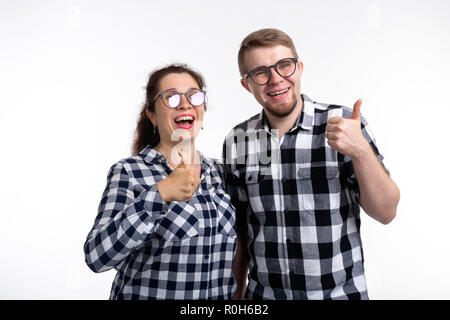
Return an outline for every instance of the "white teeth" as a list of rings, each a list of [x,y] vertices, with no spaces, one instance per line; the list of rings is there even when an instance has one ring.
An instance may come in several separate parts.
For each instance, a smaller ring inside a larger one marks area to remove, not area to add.
[[[267,95],[272,96],[280,95],[288,91],[288,89],[287,89],[273,93],[270,93]]]
[[[195,119],[191,116],[183,116],[175,119],[176,122],[181,121],[192,121]]]

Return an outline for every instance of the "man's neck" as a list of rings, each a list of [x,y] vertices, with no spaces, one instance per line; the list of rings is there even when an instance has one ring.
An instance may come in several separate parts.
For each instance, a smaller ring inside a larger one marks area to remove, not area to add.
[[[303,100],[304,99],[300,98],[294,110],[288,115],[284,117],[280,118],[273,115],[265,111],[265,114],[272,130],[278,130],[279,137],[282,137],[286,133],[293,127],[301,113],[303,106]]]

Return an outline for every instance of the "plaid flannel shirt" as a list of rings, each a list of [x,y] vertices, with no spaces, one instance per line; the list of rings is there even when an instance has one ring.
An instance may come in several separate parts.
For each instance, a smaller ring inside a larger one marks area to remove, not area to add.
[[[113,283],[110,299],[229,299],[235,290],[235,281],[232,272],[232,263],[236,249],[235,212],[228,195],[224,190],[221,169],[217,163],[202,156],[201,173],[201,184],[190,201],[186,202],[173,201],[169,205],[163,201],[156,187],[156,183],[169,175],[171,171],[164,156],[148,146],[137,155],[124,159],[113,165],[108,173],[107,184],[100,203],[94,225],[87,237],[84,248],[86,263],[94,272],[101,272],[114,268],[118,271]]]
[[[364,270],[360,231],[359,189],[350,157],[339,153],[328,145],[325,136],[325,128],[330,117],[336,116],[351,117],[352,110],[346,107],[316,103],[303,94],[303,109],[295,125],[282,138],[270,130],[263,112],[236,126],[225,139],[223,154],[226,188],[236,209],[237,231],[246,236],[248,253],[250,258],[246,297],[250,299],[368,299]],[[367,125],[367,121],[361,116],[363,134],[381,163],[383,159],[375,144],[375,140]],[[241,138],[244,131],[245,139]]]

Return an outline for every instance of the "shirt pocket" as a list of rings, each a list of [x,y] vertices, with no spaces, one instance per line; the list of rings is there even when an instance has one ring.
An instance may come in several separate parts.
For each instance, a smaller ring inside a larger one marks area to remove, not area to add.
[[[199,220],[196,215],[196,207],[189,202],[184,202],[172,201],[167,212],[161,219],[155,231],[161,238],[161,239],[169,242],[174,241],[179,241],[199,236]]]
[[[332,213],[338,212],[341,204],[341,187],[339,169],[337,166],[313,166],[311,167],[298,169],[298,176],[300,183],[300,188],[299,203],[300,209],[311,214]]]
[[[269,176],[261,173],[259,169],[253,170],[247,170],[244,176],[247,192],[248,200],[251,206],[253,213],[258,216],[267,214],[275,211],[274,196],[273,183]]]
[[[235,223],[235,209],[231,203],[230,196],[223,190],[219,189],[215,189],[208,192],[211,198],[217,214],[217,231],[222,234],[228,237],[236,238]]]

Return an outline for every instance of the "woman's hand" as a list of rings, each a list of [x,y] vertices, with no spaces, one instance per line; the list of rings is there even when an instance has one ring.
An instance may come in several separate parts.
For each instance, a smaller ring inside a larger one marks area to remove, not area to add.
[[[171,173],[168,177],[158,182],[156,185],[162,199],[167,203],[174,201],[189,201],[192,197],[195,191],[198,187],[201,182],[200,177],[196,176],[188,167],[183,161],[183,157],[181,162]]]

